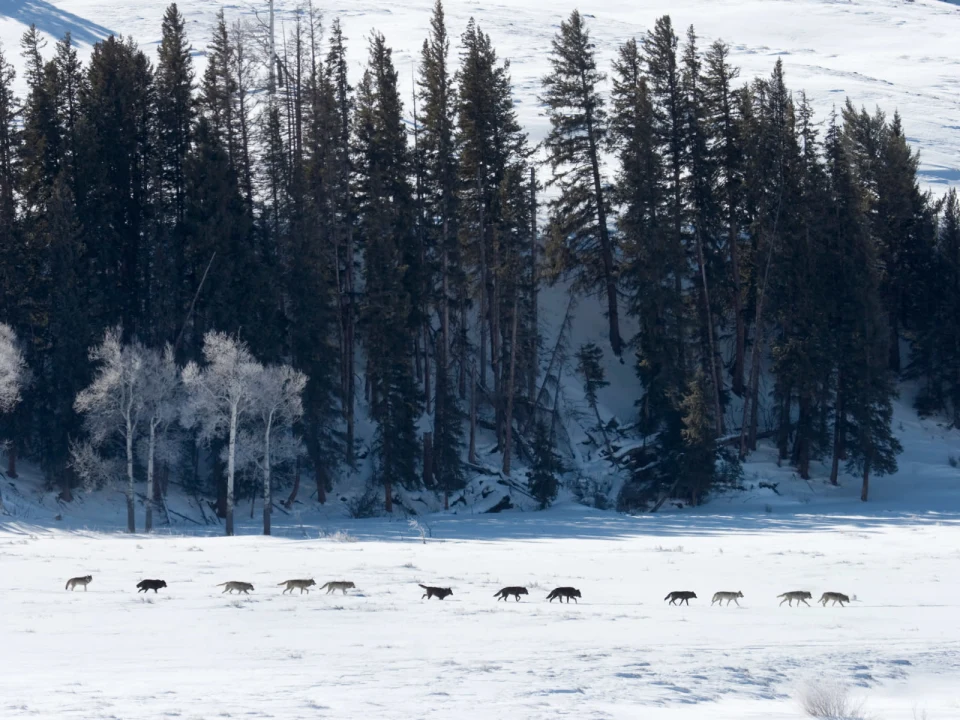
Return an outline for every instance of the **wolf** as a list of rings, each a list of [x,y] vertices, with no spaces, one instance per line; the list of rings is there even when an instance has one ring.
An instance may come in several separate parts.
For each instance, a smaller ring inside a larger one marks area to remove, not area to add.
[[[850,603],[850,598],[845,594],[834,592],[824,592],[819,601],[825,608],[827,602],[832,601],[834,606],[839,602],[842,608],[845,603]]]
[[[506,601],[509,596],[514,596],[516,601],[520,601],[520,595],[528,595],[528,590],[524,587],[514,586],[510,586],[502,589],[493,596]]]
[[[794,600],[798,601],[798,607],[801,602],[809,607],[809,603],[805,602],[813,597],[809,591],[792,591],[776,596],[784,599],[780,602],[781,607],[784,602],[788,602],[791,607]]]
[[[286,586],[286,587],[282,594],[285,594],[289,591],[292,595],[292,590],[298,588],[299,588],[302,595],[305,590],[309,595],[309,587],[317,585],[313,579],[295,579],[293,580],[289,580],[278,584],[278,586]]]
[[[560,602],[563,603],[565,597],[568,604],[571,598],[578,604],[577,598],[582,598],[581,592],[577,589],[570,587],[557,587],[546,597],[551,603],[554,598],[559,598]]]
[[[711,604],[711,606],[715,603],[719,602],[722,603],[725,599],[727,602],[727,606],[732,601],[739,606],[737,599],[744,597],[742,591],[732,592],[725,592],[721,591],[714,594]]]
[[[427,586],[420,584],[418,585],[425,590],[425,592],[421,599],[425,598],[429,599],[436,596],[438,599],[443,600],[444,598],[453,594],[452,589],[446,588]]]
[[[697,599],[695,592],[689,591],[673,591],[666,596],[663,600],[670,600],[669,605],[674,605],[679,599],[679,604],[683,605],[685,601],[689,607],[689,599]]]
[[[74,590],[75,586],[79,585],[83,586],[84,590],[87,591],[87,586],[92,580],[92,575],[86,575],[88,576],[75,577],[68,580],[64,589]]]
[[[356,587],[354,583],[350,581],[329,581],[319,588],[320,589],[327,588],[327,595],[336,590],[341,590],[344,595],[347,594],[347,590]]]
[[[254,586],[250,583],[239,581],[229,581],[216,585],[225,587],[224,593],[230,592],[231,594],[235,591],[244,593],[249,595],[249,591],[254,590]]]
[[[153,589],[156,595],[159,588],[166,588],[167,584],[164,580],[150,579],[140,581],[137,585],[138,591],[146,593],[148,590]]]

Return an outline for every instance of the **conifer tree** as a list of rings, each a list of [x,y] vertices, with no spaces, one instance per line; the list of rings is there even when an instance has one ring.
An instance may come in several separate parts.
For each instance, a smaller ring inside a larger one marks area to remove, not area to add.
[[[896,455],[902,450],[890,427],[894,390],[889,363],[889,335],[881,305],[875,246],[871,240],[869,223],[862,211],[861,189],[856,183],[852,164],[841,138],[840,131],[834,122],[829,130],[826,143],[827,170],[830,184],[828,228],[834,253],[835,274],[832,278],[836,299],[831,320],[836,358],[836,398],[834,412],[834,442],[831,481],[837,484],[840,459],[847,458],[848,470],[859,472],[862,477],[861,500],[868,500],[870,473],[881,475],[896,471]]]
[[[190,46],[186,33],[186,23],[176,4],[171,4],[164,13],[161,42],[159,46],[156,71],[156,138],[158,199],[157,242],[152,261],[160,278],[154,315],[158,326],[158,336],[171,340],[177,335],[190,299],[197,288],[183,281],[187,274],[184,226],[187,203],[187,156],[193,141],[193,126],[196,113],[196,101],[193,94],[195,76]],[[199,344],[195,341],[191,348],[193,353],[199,352]],[[180,354],[183,348],[175,348]]]
[[[358,309],[358,293],[356,288],[357,246],[355,234],[355,211],[352,185],[354,178],[352,129],[354,106],[351,87],[348,80],[345,39],[338,19],[333,24],[329,50],[326,60],[323,83],[330,96],[328,111],[332,141],[325,161],[331,211],[331,225],[337,256],[337,290],[340,315],[341,371],[340,393],[342,410],[346,424],[345,441],[345,458],[347,466],[354,467],[356,398],[355,368]]]
[[[725,240],[729,257],[729,270],[721,281],[733,318],[735,330],[734,358],[731,369],[732,389],[736,395],[743,396],[745,387],[744,378],[746,347],[746,321],[743,304],[744,300],[742,258],[743,253],[741,228],[743,223],[742,195],[743,173],[742,123],[737,111],[738,105],[733,87],[740,71],[729,64],[729,47],[718,40],[708,50],[705,57],[704,97],[707,131],[712,140],[711,154],[716,167],[717,201],[721,226],[726,232]]]
[[[533,457],[528,482],[529,491],[539,503],[541,509],[547,508],[557,496],[559,485],[557,474],[563,469],[554,449],[554,438],[546,423],[537,421],[534,426],[534,434],[532,442],[532,451]]]
[[[27,297],[21,286],[22,272],[18,273],[17,268],[23,268],[22,249],[18,236],[18,205],[16,193],[19,189],[19,172],[21,133],[18,117],[20,112],[19,101],[15,95],[13,86],[16,76],[15,68],[7,59],[0,44],[0,304],[5,310],[4,320],[19,325],[21,318],[21,313]]]
[[[89,307],[95,322],[102,327],[120,323],[128,337],[150,331],[141,322],[146,301],[143,292],[150,234],[150,171],[153,165],[151,134],[153,101],[153,77],[146,56],[131,42],[112,37],[95,45],[87,70],[87,81],[82,104],[85,123],[88,129],[88,151],[95,153],[97,160],[86,172],[86,208],[82,215],[85,235],[91,239],[87,244],[87,261],[91,274]],[[70,163],[64,163],[65,171],[69,172]]]
[[[709,382],[710,396],[713,403],[713,417],[718,435],[723,434],[723,413],[721,398],[723,385],[716,337],[715,314],[717,309],[710,298],[715,297],[715,278],[726,274],[722,256],[718,251],[720,232],[719,208],[716,193],[717,163],[710,150],[702,63],[693,26],[688,29],[686,44],[683,53],[683,72],[685,151],[684,193],[687,210],[687,225],[692,235],[689,254],[694,258],[697,270],[694,285],[697,289],[698,324],[700,329],[700,364]]]
[[[431,20],[431,33],[423,45],[418,83],[420,104],[420,126],[419,147],[422,178],[424,237],[428,266],[428,294],[440,326],[436,355],[436,380],[432,445],[432,474],[438,487],[444,492],[445,502],[450,492],[462,487],[464,480],[461,457],[463,445],[462,410],[454,390],[452,358],[455,316],[455,290],[461,275],[458,235],[458,159],[455,134],[456,122],[453,76],[449,66],[449,43],[441,0],[437,0]]]
[[[413,363],[414,342],[420,327],[415,310],[417,278],[414,226],[415,206],[409,176],[411,166],[392,56],[383,36],[375,33],[370,41],[368,66],[358,87],[356,100],[357,186],[356,197],[360,231],[365,249],[365,292],[362,310],[363,336],[368,359],[367,381],[371,416],[377,426],[375,441],[377,482],[383,485],[386,511],[392,512],[392,486],[395,482],[409,488],[419,485],[418,469],[419,453],[415,423],[421,409]]]
[[[682,433],[683,450],[679,462],[679,473],[680,483],[674,492],[686,497],[691,505],[699,505],[711,487],[715,478],[716,446],[715,420],[711,416],[713,403],[710,398],[710,381],[702,369],[698,369],[691,378],[681,403],[683,428]]]
[[[654,29],[648,32],[641,43],[648,78],[649,96],[653,111],[652,127],[656,146],[663,168],[661,196],[663,201],[658,242],[662,244],[666,282],[672,282],[675,298],[682,298],[687,265],[683,234],[684,212],[683,174],[685,149],[684,102],[681,72],[677,55],[678,41],[669,16],[663,16],[656,21]],[[677,312],[664,320],[670,322],[670,341],[676,344],[678,391],[685,386],[688,360],[686,347],[687,319],[679,307]]]
[[[552,252],[554,265],[577,278],[576,286],[582,291],[595,292],[604,297],[612,351],[619,357],[623,350],[619,319],[617,250],[609,228],[610,207],[608,182],[601,172],[601,156],[607,141],[608,121],[599,87],[607,77],[596,66],[595,49],[580,13],[575,9],[552,41],[551,73],[543,78],[542,102],[546,105],[552,129],[545,142],[559,195],[551,204],[553,230],[548,252]]]

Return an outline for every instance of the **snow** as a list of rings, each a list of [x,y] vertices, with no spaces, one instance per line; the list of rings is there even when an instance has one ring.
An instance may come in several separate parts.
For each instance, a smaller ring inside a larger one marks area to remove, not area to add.
[[[645,718],[677,720],[797,719],[803,717],[798,700],[807,684],[828,677],[843,682],[877,720],[926,716],[932,720],[960,717],[960,626],[956,621],[960,550],[960,471],[947,461],[960,443],[960,432],[915,416],[906,396],[897,406],[894,426],[906,449],[898,475],[873,481],[871,503],[861,503],[852,477],[835,489],[819,479],[804,482],[774,463],[774,449],[764,445],[744,468],[747,491],[717,498],[704,507],[631,517],[562,502],[546,512],[434,513],[414,519],[349,520],[338,497],[322,509],[305,499],[291,515],[274,515],[274,537],[260,537],[247,500],[237,504],[237,537],[223,538],[221,525],[202,526],[181,517],[151,536],[122,534],[124,497],[109,492],[80,495],[73,504],[58,504],[28,466],[18,480],[1,482],[8,516],[0,516],[0,563],[4,571],[4,592],[0,594],[0,641],[9,660],[0,676],[0,716],[7,718],[309,717],[364,718]],[[842,592],[857,599],[847,607],[780,607],[777,594],[796,589]],[[298,577],[356,582],[349,595],[282,595],[278,582]],[[560,584],[581,589],[580,604],[547,603],[546,594]],[[710,606],[711,595],[718,590],[743,591],[742,608]],[[521,602],[497,602],[492,595],[503,586],[518,584],[531,590]],[[454,595],[443,601],[423,601],[418,583],[452,587]],[[699,597],[688,607],[671,607],[662,600],[672,590],[694,590]],[[218,582],[251,581],[256,589],[250,596],[222,595]],[[198,521],[199,509],[174,489],[168,506]],[[143,578],[165,579],[169,588],[139,596],[134,585]],[[63,590],[68,577],[93,574],[89,592]],[[757,487],[760,481],[777,484],[777,493]]]
[[[806,90],[821,121],[848,96],[858,105],[901,111],[909,139],[922,153],[921,174],[926,185],[939,193],[948,185],[960,185],[960,65],[955,42],[960,35],[960,5],[942,0],[683,0],[598,0],[583,4],[603,67],[608,67],[620,42],[649,30],[657,17],[669,11],[679,35],[694,23],[703,48],[720,37],[730,45],[732,62],[742,67],[744,78],[769,75],[777,58],[783,59],[789,84],[795,90]],[[550,39],[577,2],[545,3],[538,0],[446,0],[445,8],[451,35],[457,38],[471,16],[491,35],[500,57],[510,59],[520,119],[535,142],[542,140],[549,126],[538,105],[539,80],[546,72]],[[169,0],[33,0],[28,3],[0,3],[0,41],[10,57],[18,61],[19,37],[31,21],[53,41],[69,30],[88,55],[90,44],[112,32],[132,36],[152,58],[159,42],[162,14]],[[426,34],[433,0],[328,0],[314,3],[328,18],[341,17],[347,38],[354,81],[366,59],[366,38],[374,28],[383,32],[393,49],[401,78],[409,78]],[[201,0],[183,0],[178,4],[186,19],[199,65],[217,13],[222,6],[231,18],[265,11],[266,1],[220,4]],[[301,0],[277,0],[280,27]]]
[[[400,522],[340,522],[337,537],[279,538],[103,535],[7,524],[0,536],[5,589],[0,595],[5,671],[0,676],[0,714],[5,718],[175,717],[522,718],[800,718],[796,695],[805,680],[824,674],[850,684],[878,717],[910,717],[891,708],[925,707],[933,719],[960,715],[960,627],[956,622],[960,529],[957,516],[830,519],[814,516],[724,523],[673,516],[631,518],[566,506],[546,513],[429,521],[433,536],[424,544]],[[347,595],[282,595],[278,583],[293,577],[354,580],[358,588]],[[858,596],[849,607],[779,607],[778,593],[807,587],[815,596],[830,589]],[[578,586],[584,598],[578,605],[547,603],[544,596],[556,585]],[[492,596],[501,586],[527,584],[531,594],[520,602],[499,603]],[[709,606],[716,590],[743,590],[742,608]],[[669,607],[662,597],[674,589],[693,589],[700,596],[688,607]],[[222,595],[217,583],[248,580],[257,588],[249,597]],[[447,601],[422,601],[418,582],[454,588]],[[163,578],[170,586],[158,594],[138,595],[134,585],[142,578]],[[67,577],[92,573],[90,592],[63,590]]]

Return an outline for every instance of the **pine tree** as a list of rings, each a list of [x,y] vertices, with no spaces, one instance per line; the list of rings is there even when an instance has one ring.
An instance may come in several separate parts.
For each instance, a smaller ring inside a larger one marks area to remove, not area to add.
[[[737,396],[744,396],[744,375],[746,348],[746,321],[743,304],[744,300],[742,259],[743,251],[741,247],[743,163],[742,130],[733,84],[739,75],[739,70],[729,64],[729,47],[719,40],[708,49],[705,59],[706,68],[703,80],[707,130],[712,142],[711,152],[717,173],[717,201],[722,218],[721,223],[726,232],[726,244],[729,255],[729,271],[721,281],[721,288],[729,299],[726,304],[731,308],[735,330],[734,360],[731,368],[732,390]]]
[[[460,148],[460,227],[464,272],[470,280],[470,289],[478,298],[477,319],[479,342],[477,367],[479,384],[493,408],[497,438],[501,447],[506,443],[510,352],[512,328],[511,312],[515,301],[513,276],[520,270],[516,257],[516,243],[525,243],[526,253],[530,246],[530,206],[528,194],[519,190],[525,188],[527,147],[525,135],[517,122],[508,64],[499,62],[489,38],[472,21],[462,37],[463,53],[457,80],[459,90],[457,111],[458,137]],[[462,284],[463,291],[458,299],[460,317],[457,346],[462,395],[466,394],[466,378],[469,373],[467,324],[468,306],[467,286]],[[492,375],[492,386],[487,382],[488,364]]]
[[[710,297],[715,296],[716,277],[727,275],[720,251],[720,217],[717,193],[717,163],[710,150],[705,95],[705,85],[695,31],[692,26],[688,30],[683,56],[684,128],[686,137],[684,193],[688,219],[686,223],[692,235],[689,254],[695,258],[697,273],[695,281],[700,332],[700,364],[708,380],[717,435],[723,434],[723,412],[721,397],[723,386],[716,334],[715,315],[720,307],[715,307]]]
[[[612,137],[617,152],[619,167],[614,197],[622,209],[618,218],[624,261],[622,284],[629,299],[629,314],[638,319],[640,326],[637,338],[637,370],[644,387],[640,416],[641,425],[645,433],[654,433],[663,415],[670,407],[673,388],[678,387],[680,372],[677,343],[671,339],[670,328],[676,325],[669,320],[682,314],[682,299],[671,276],[680,270],[676,248],[666,246],[662,220],[663,167],[654,132],[654,113],[639,46],[631,39],[621,47],[614,63]]]
[[[23,264],[22,247],[18,235],[18,211],[17,194],[20,178],[21,130],[17,119],[20,112],[19,101],[14,93],[15,69],[7,60],[0,45],[0,304],[4,309],[4,320],[19,325],[22,320],[21,312],[27,296],[21,285]]]
[[[839,461],[846,456],[848,469],[862,474],[862,500],[867,500],[871,473],[881,475],[896,471],[896,456],[902,449],[891,431],[892,399],[895,392],[889,367],[889,335],[881,302],[875,247],[871,239],[868,220],[863,214],[862,188],[856,183],[850,158],[834,121],[827,136],[826,153],[831,196],[829,205],[828,226],[833,251],[835,300],[831,322],[837,366],[833,461],[831,481],[837,483]]]
[[[655,142],[663,168],[661,195],[663,203],[660,222],[660,242],[667,272],[664,281],[673,283],[673,291],[676,298],[682,298],[687,265],[683,234],[684,208],[683,175],[686,137],[684,118],[685,103],[683,94],[682,77],[677,55],[678,41],[669,16],[663,16],[656,21],[654,29],[648,32],[642,43],[643,58],[647,69],[650,102],[653,108],[652,127]],[[680,389],[685,386],[688,361],[686,348],[687,318],[680,307],[672,317],[664,318],[672,323],[670,342],[676,343],[677,370]]]
[[[158,198],[157,240],[152,261],[158,275],[155,294],[158,301],[153,310],[158,336],[171,340],[179,334],[190,299],[197,288],[184,281],[187,272],[185,242],[183,234],[187,203],[187,157],[193,142],[193,127],[197,104],[193,95],[195,74],[184,19],[174,3],[165,10],[155,75],[156,95],[156,137]],[[195,343],[190,348],[192,353],[199,353],[199,345]],[[174,348],[180,354],[184,348]]]
[[[338,284],[337,288],[341,330],[341,405],[346,424],[345,459],[348,466],[354,467],[356,389],[355,384],[355,364],[358,309],[356,283],[357,249],[355,239],[355,213],[352,188],[354,170],[351,152],[353,140],[352,136],[353,106],[352,89],[348,81],[345,39],[339,21],[334,20],[329,52],[326,59],[324,84],[331,95],[329,113],[333,126],[330,131],[333,140],[326,162],[329,177],[333,232],[337,249]]]
[[[821,455],[828,442],[815,418],[829,399],[829,379],[832,369],[829,340],[828,305],[831,289],[825,282],[830,272],[824,227],[824,209],[829,203],[826,186],[826,177],[820,157],[820,145],[807,99],[802,96],[798,111],[798,134],[802,147],[800,166],[800,187],[795,232],[784,233],[784,240],[778,249],[777,262],[771,281],[770,299],[771,313],[777,327],[771,342],[776,397],[780,406],[778,441],[781,460],[790,457],[802,478],[809,478],[811,460]],[[791,432],[795,438],[793,452],[789,452],[788,443]],[[793,408],[794,397],[798,406],[795,424]]]
[[[608,122],[599,87],[607,77],[597,69],[594,46],[579,11],[574,10],[552,41],[551,73],[543,78],[543,94],[541,100],[547,107],[552,126],[545,143],[560,196],[551,205],[553,228],[548,252],[552,253],[554,266],[576,276],[576,287],[582,291],[595,292],[605,298],[611,346],[615,355],[620,356],[623,350],[619,319],[617,249],[609,227],[610,204],[608,183],[601,170],[601,155],[607,142]]]
[[[409,179],[411,165],[392,55],[382,35],[376,33],[370,40],[369,63],[357,92],[356,137],[358,160],[356,197],[360,231],[365,249],[365,292],[362,310],[363,337],[368,359],[367,379],[371,416],[377,426],[375,441],[377,479],[384,487],[386,511],[392,512],[392,486],[395,482],[407,487],[418,487],[419,448],[415,423],[421,409],[413,363],[413,348],[420,326],[415,310],[417,279],[414,227],[415,205]]]
[[[691,379],[681,403],[683,428],[681,432],[683,449],[679,463],[680,471],[678,477],[682,479],[674,492],[686,498],[691,505],[696,506],[702,503],[704,497],[715,481],[716,447],[715,419],[711,416],[713,403],[710,398],[710,381],[701,369],[698,369]]]
[[[530,492],[539,503],[541,509],[547,508],[557,496],[559,485],[557,474],[563,469],[554,449],[554,438],[546,423],[536,421],[534,428],[534,436],[532,442],[532,451],[533,457],[528,480],[528,485]]]
[[[420,105],[419,163],[422,168],[423,231],[427,262],[428,294],[440,327],[436,353],[436,387],[434,393],[434,415],[431,471],[437,487],[443,491],[446,505],[449,493],[463,486],[464,480],[461,457],[463,446],[462,410],[454,390],[452,356],[453,351],[455,287],[461,274],[458,235],[458,160],[455,134],[456,122],[453,77],[448,65],[449,45],[442,4],[437,0],[431,20],[431,35],[423,44],[418,82]]]
[[[151,134],[153,101],[153,78],[147,59],[132,42],[111,37],[95,46],[87,70],[87,83],[82,102],[84,122],[88,130],[89,149],[98,159],[85,172],[86,204],[82,217],[87,244],[87,257],[91,274],[89,305],[94,321],[102,328],[120,323],[128,337],[149,333],[148,325],[142,322],[146,300],[143,293],[151,226],[150,170],[153,166]]]

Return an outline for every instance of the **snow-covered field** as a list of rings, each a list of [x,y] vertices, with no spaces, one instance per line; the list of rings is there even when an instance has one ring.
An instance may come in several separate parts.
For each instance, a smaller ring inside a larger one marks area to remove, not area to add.
[[[774,517],[719,523],[709,516],[628,518],[574,507],[544,513],[432,521],[433,537],[424,544],[401,523],[343,521],[337,537],[281,538],[152,537],[67,533],[7,524],[0,533],[0,560],[4,587],[0,597],[0,644],[5,662],[0,678],[0,717],[15,718],[451,718],[798,718],[803,716],[795,697],[807,681],[826,676],[849,684],[875,718],[912,718],[914,706],[933,719],[960,717],[960,599],[960,519],[955,515],[827,518],[794,516],[781,524]],[[358,588],[347,595],[282,595],[277,583],[295,577],[354,580]],[[844,592],[860,599],[847,607],[778,607],[777,594],[795,589]],[[574,585],[584,596],[579,605],[548,604],[544,597],[555,585]],[[527,584],[531,594],[520,602],[498,603],[492,596],[502,585]],[[218,582],[247,579],[257,588],[250,597],[221,595]],[[709,607],[716,590],[743,590],[742,607]],[[422,601],[417,582],[454,588],[446,601]],[[666,592],[691,589],[700,596],[687,608],[664,604]],[[134,586],[141,578],[163,578],[170,586],[158,594],[138,595]],[[92,573],[89,592],[63,590],[67,577]]]
[[[618,45],[649,30],[658,16],[669,12],[680,35],[693,23],[704,47],[719,37],[731,45],[733,62],[743,68],[743,77],[768,76],[777,58],[782,58],[791,88],[806,90],[822,121],[849,96],[858,105],[901,111],[910,141],[922,151],[921,174],[926,185],[941,193],[946,185],[960,185],[960,57],[957,40],[960,35],[960,4],[955,0],[670,0],[607,0],[547,2],[540,0],[445,0],[450,35],[456,40],[471,16],[491,35],[500,57],[510,59],[521,121],[536,142],[542,139],[548,127],[536,100],[547,64],[550,42],[559,24],[576,6],[587,15],[603,67],[608,67]],[[131,36],[154,58],[159,41],[162,15],[169,0],[0,0],[0,42],[16,62],[20,35],[31,22],[53,40],[70,30],[86,56],[92,43],[112,32]],[[434,0],[314,0],[313,4],[329,19],[340,16],[348,39],[353,78],[357,81],[366,58],[366,38],[374,28],[384,33],[392,48],[402,77],[409,88],[413,61],[419,56]],[[181,0],[177,3],[186,18],[199,65],[217,12],[223,7],[229,17],[251,16],[266,9],[266,0],[239,0],[223,3],[206,0]],[[289,22],[290,12],[306,0],[276,0],[282,16],[277,28]]]

